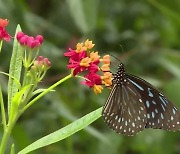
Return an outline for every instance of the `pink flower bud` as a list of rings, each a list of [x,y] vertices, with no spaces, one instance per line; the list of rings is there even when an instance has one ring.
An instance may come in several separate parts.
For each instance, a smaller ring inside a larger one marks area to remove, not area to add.
[[[37,60],[40,61],[42,61],[44,59],[43,56],[38,56]]]
[[[22,32],[18,32],[16,36],[17,40],[19,41],[25,34]]]
[[[22,45],[26,45],[29,38],[29,36],[25,35],[24,36],[20,38],[19,43]]]
[[[34,39],[35,41],[34,37],[30,36],[32,37],[29,37],[27,41],[27,45],[29,48],[33,48],[35,46],[34,43]]]
[[[44,40],[43,36],[41,35],[37,35],[35,39],[38,41],[39,41],[40,44],[42,44]]]

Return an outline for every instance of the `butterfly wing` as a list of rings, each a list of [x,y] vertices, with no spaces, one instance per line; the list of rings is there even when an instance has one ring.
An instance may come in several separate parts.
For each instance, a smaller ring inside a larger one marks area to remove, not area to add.
[[[136,134],[145,128],[147,120],[145,107],[142,101],[141,96],[136,89],[135,89],[133,84],[129,82],[124,82],[124,84],[114,84],[107,100],[103,108],[102,115],[104,119],[104,120],[110,128],[114,130],[115,132],[130,136],[130,135],[134,135]]]
[[[127,75],[128,81],[132,83],[133,84],[135,88],[141,96],[141,98],[144,104],[147,114],[147,121],[146,128],[156,128],[173,131],[180,130],[180,113],[174,105],[160,92],[154,88],[151,84],[140,78],[132,75]]]

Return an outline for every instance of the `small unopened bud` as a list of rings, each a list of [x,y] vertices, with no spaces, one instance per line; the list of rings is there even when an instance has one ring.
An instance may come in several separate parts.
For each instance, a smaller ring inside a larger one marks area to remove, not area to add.
[[[40,44],[42,44],[44,40],[43,36],[42,35],[38,35],[34,38],[38,41],[39,41]]]
[[[19,41],[25,34],[22,32],[18,32],[16,36],[17,40]]]

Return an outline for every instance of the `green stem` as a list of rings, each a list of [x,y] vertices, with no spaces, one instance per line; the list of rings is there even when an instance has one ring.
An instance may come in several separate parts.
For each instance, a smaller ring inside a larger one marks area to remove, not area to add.
[[[56,87],[60,84],[72,77],[72,74],[69,74],[69,75],[60,80],[51,86],[36,97],[27,104],[21,111],[21,113],[22,113],[33,104],[42,97],[50,91]]]
[[[23,87],[26,83],[26,80],[28,68],[26,67],[24,67],[24,74],[23,85],[22,85]]]
[[[1,54],[2,45],[3,41],[1,39],[0,41],[0,52]]]
[[[0,150],[0,154],[4,154],[7,143],[10,136],[12,130],[14,126],[14,125],[16,122],[19,116],[19,114],[17,114],[15,118],[12,122],[13,123],[10,123],[7,125],[5,130],[4,131],[3,137],[1,141]]]
[[[0,88],[0,100],[1,108],[2,122],[4,130],[6,129],[6,116],[4,107],[4,103],[3,99],[1,85]]]
[[[6,125],[3,136],[1,141],[0,150],[0,154],[4,154],[6,146],[12,130],[16,122],[22,113],[34,103],[50,91],[60,84],[72,77],[72,74],[69,74],[69,75],[62,79],[57,82],[44,91],[36,97],[31,101],[20,111],[16,114],[16,118],[15,116],[14,119],[9,121],[8,125]]]

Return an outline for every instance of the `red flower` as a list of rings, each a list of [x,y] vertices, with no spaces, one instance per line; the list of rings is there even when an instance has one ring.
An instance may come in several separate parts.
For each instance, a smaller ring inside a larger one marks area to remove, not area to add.
[[[94,63],[96,62],[91,62],[89,68],[88,66],[88,71],[91,72],[92,72],[96,73],[99,69],[98,64]]]
[[[82,72],[87,69],[86,68],[85,66],[81,66],[81,64],[80,64],[82,59],[87,57],[87,55],[85,51],[84,51],[77,53],[76,50],[74,50],[70,48],[69,47],[69,51],[65,53],[64,52],[64,56],[70,57],[69,62],[69,64],[67,65],[69,69],[74,69],[73,72],[74,77],[77,74]]]
[[[0,18],[0,27],[4,27],[3,28],[7,26],[9,22],[9,20]]]
[[[63,56],[70,57],[69,63],[73,62],[74,61],[80,62],[80,60],[86,57],[87,57],[86,51],[83,51],[79,53],[76,52],[76,50],[74,50],[70,48],[69,47],[69,51],[63,54],[65,55]]]
[[[10,41],[10,36],[7,32],[3,27],[0,27],[0,40],[4,40],[8,42]]]
[[[71,59],[71,62],[66,66],[70,69],[74,69],[73,72],[73,74],[74,76],[78,74],[79,73],[84,72],[82,71],[86,70],[86,67],[80,65],[80,61],[78,62],[79,61],[75,61]]]
[[[74,50],[70,48],[68,52],[64,53],[64,56],[69,57],[69,64],[66,66],[73,71],[73,74],[74,76],[78,74],[79,73],[86,71],[88,73],[83,77],[85,77],[85,81],[80,83],[89,86],[87,87],[93,88],[94,92],[97,94],[102,92],[103,86],[101,85],[109,86],[112,84],[111,75],[107,73],[102,76],[101,76],[96,72],[101,71],[101,74],[105,72],[102,71],[105,70],[109,71],[110,60],[110,56],[108,55],[104,56],[103,59],[100,59],[100,57],[97,51],[90,51],[90,49],[92,49],[94,45],[94,44],[91,43],[93,42],[88,40],[84,43],[78,43],[76,46],[76,50]],[[102,68],[100,69],[98,65],[101,62],[105,63],[101,66]]]
[[[10,36],[5,29],[5,28],[8,24],[10,22],[6,19],[1,19],[0,17],[0,41],[3,40],[7,41],[8,43],[10,40]]]
[[[101,85],[102,83],[101,76],[95,73],[92,72],[88,73],[88,74],[84,76],[87,80],[84,82],[81,83],[84,84],[90,87],[93,87],[95,85]]]

